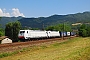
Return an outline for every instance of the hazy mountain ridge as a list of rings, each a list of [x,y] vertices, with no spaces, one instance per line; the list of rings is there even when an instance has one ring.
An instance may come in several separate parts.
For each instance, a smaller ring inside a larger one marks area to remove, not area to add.
[[[50,25],[54,25],[57,24],[65,22],[64,23],[66,22],[71,24],[74,23],[80,22],[81,23],[85,23],[90,22],[90,12],[85,12],[81,13],[72,14],[64,15],[54,15],[47,17],[31,18],[26,18],[18,20],[21,22],[21,23],[23,27],[27,26],[25,27],[38,28],[43,28],[43,24],[44,26],[45,27],[46,27]]]
[[[7,23],[17,21],[17,20],[21,22],[22,27],[29,27],[34,28],[38,28],[42,29],[43,27],[47,27],[47,26],[59,24],[64,22],[65,23],[73,24],[74,23],[79,23],[77,22],[82,23],[90,23],[90,12],[85,12],[81,13],[72,14],[64,15],[54,15],[47,17],[42,17],[34,18],[30,18],[16,17],[2,17],[0,20],[0,25],[1,23],[2,27],[6,27],[5,26]]]
[[[1,27],[5,28],[5,25],[10,22],[14,22],[18,20],[24,18],[22,17],[18,16],[20,17],[1,17],[0,21]]]

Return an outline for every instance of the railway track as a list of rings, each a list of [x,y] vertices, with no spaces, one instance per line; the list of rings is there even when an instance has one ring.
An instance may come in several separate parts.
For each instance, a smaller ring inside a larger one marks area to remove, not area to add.
[[[34,44],[47,42],[59,40],[62,40],[62,38],[53,38],[51,39],[47,39],[41,40],[37,40],[33,41],[35,40],[31,41],[21,42],[17,42],[9,44],[0,44],[0,48],[2,48],[10,46],[14,46],[23,45]],[[64,39],[67,39],[71,37],[69,37],[64,37]],[[72,35],[71,39],[73,37]]]
[[[23,46],[27,46],[27,45],[30,46],[31,45],[39,44],[39,43],[41,44],[41,43],[52,42],[52,41],[63,41],[62,38],[52,38],[53,39],[35,40],[35,41],[26,41],[26,42],[15,42],[15,43],[11,43],[11,44],[0,44],[0,53],[5,51],[14,50],[16,48],[17,50],[23,48]],[[68,38],[73,38],[73,37],[64,37],[64,40],[68,39]],[[15,48],[14,47],[15,47]],[[16,47],[17,47],[17,48]],[[20,47],[20,48],[19,48]],[[14,48],[14,49],[13,49]]]
[[[32,44],[42,43],[51,41],[60,40],[62,39],[60,38],[54,38],[52,39],[47,39],[41,40],[37,40],[33,41],[35,40],[31,41],[22,42],[18,42],[7,44],[0,44],[0,48],[8,47],[13,46],[25,45]]]

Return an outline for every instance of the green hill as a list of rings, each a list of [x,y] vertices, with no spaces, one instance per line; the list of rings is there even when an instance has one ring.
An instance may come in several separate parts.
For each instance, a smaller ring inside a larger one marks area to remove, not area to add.
[[[18,20],[24,18],[22,17],[1,17],[0,19],[0,23],[3,29],[4,27],[5,29],[5,25],[10,22],[14,22]]]
[[[12,22],[17,21],[17,20],[21,22],[23,28],[24,27],[37,28],[43,29],[41,28],[45,27],[44,28],[51,25],[54,25],[62,23],[74,24],[77,23],[90,23],[90,12],[84,12],[82,13],[71,14],[65,15],[54,15],[47,17],[42,17],[34,18],[30,18],[16,17],[4,17],[0,18],[0,25],[1,23],[2,27],[6,27],[5,26],[8,22]]]
[[[65,15],[54,15],[47,17],[31,18],[24,18],[19,20],[21,23],[23,27],[27,27],[36,28],[43,28],[43,24],[45,28],[46,27],[50,25],[54,25],[59,24],[64,22],[65,23],[71,24],[79,22],[82,23],[88,23],[86,22],[90,23],[90,12],[84,12],[82,13],[71,14]]]

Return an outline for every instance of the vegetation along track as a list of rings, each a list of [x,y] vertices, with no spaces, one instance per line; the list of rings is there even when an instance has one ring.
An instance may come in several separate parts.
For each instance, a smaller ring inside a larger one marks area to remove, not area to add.
[[[42,43],[55,41],[62,41],[62,38],[53,38],[51,39],[38,40],[32,41],[21,42],[17,42],[9,44],[0,44],[0,53],[6,51],[11,51],[9,50],[14,51],[16,49],[17,50],[22,49],[22,48],[30,46],[31,45],[39,44],[40,43],[41,44]],[[71,37],[64,37],[64,40],[75,37],[73,36]],[[27,45],[28,45],[29,46],[27,46]]]

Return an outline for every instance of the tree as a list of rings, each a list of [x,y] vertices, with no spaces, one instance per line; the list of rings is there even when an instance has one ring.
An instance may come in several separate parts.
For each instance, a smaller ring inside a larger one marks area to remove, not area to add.
[[[0,36],[3,36],[4,34],[4,30],[1,25],[0,23]],[[0,17],[0,21],[1,19],[3,17]]]
[[[0,17],[0,21],[1,19],[3,17]]]
[[[55,28],[54,26],[49,26],[45,29],[48,30],[52,31],[56,29]]]
[[[17,21],[13,23],[13,37],[14,41],[18,40],[18,34],[21,27],[21,26],[20,22]]]
[[[2,28],[0,28],[0,37],[4,35],[4,32]]]
[[[88,25],[87,28],[87,33],[89,37],[90,35],[90,25]]]
[[[6,25],[5,31],[5,35],[12,39],[14,42],[18,40],[18,33],[21,27],[21,26],[20,22],[16,21],[17,22],[11,22],[7,24]]]
[[[86,37],[90,36],[90,27],[89,29],[90,25],[82,24],[79,29],[79,36]]]
[[[7,36],[12,39],[13,39],[13,23],[9,22],[11,23],[6,24],[5,32],[5,36]]]
[[[79,35],[83,37],[87,37],[88,36],[87,31],[86,29],[80,29],[79,31]]]
[[[48,30],[55,31],[53,30],[58,31],[71,31],[72,30],[70,26],[66,24],[56,24],[58,25],[49,26],[45,29]]]
[[[4,36],[5,34],[5,30],[2,28],[0,28],[0,36]]]

